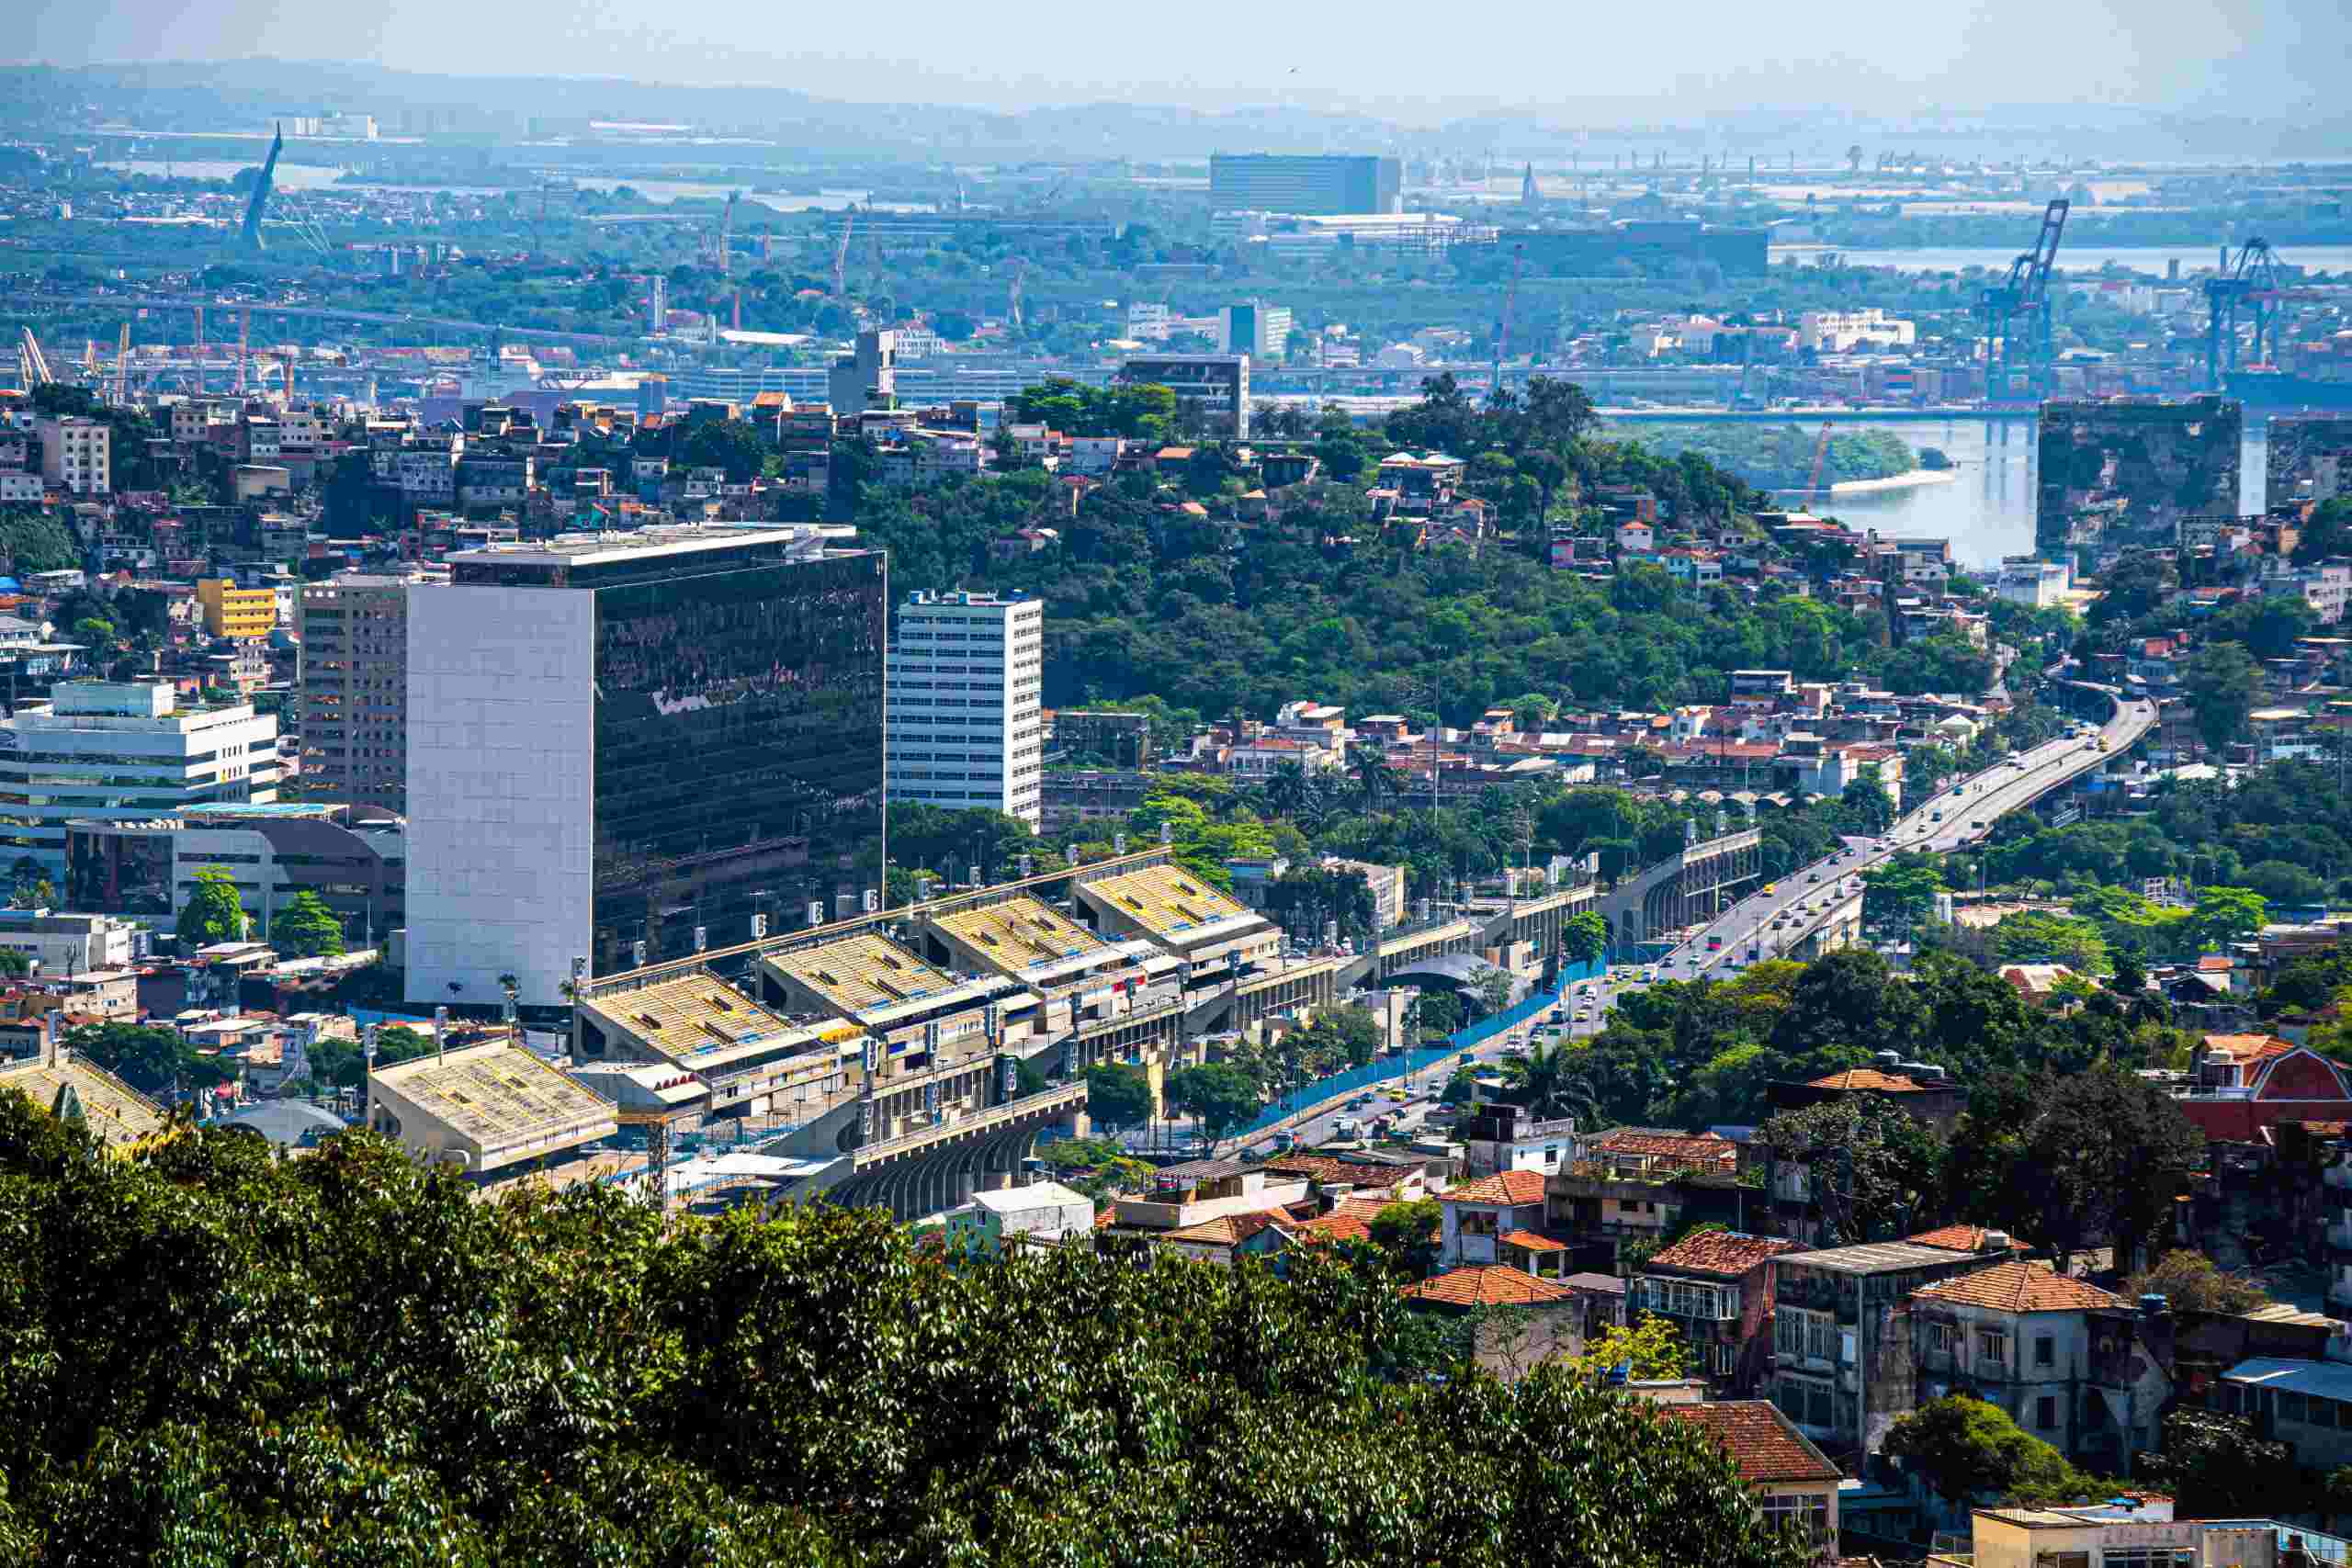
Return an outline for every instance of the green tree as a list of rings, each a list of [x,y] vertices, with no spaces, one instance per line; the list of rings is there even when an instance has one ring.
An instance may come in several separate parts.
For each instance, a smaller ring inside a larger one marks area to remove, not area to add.
[[[2190,660],[2182,683],[2199,734],[2209,750],[2218,751],[2242,735],[2260,691],[2259,667],[2243,645],[2233,642],[2209,642]]]
[[[1125,1064],[1105,1062],[1088,1069],[1087,1077],[1089,1118],[1112,1133],[1144,1124],[1151,1116],[1155,1105],[1148,1078],[1143,1069]]]
[[[1690,1348],[1669,1319],[1657,1314],[1644,1312],[1632,1325],[1610,1324],[1587,1340],[1584,1354],[1567,1363],[1576,1375],[1589,1379],[1604,1378],[1623,1368],[1635,1381],[1672,1380],[1688,1375],[1693,1359]]]
[[[62,1042],[71,1052],[126,1079],[135,1087],[151,1092],[166,1089],[198,1065],[174,1029],[111,1021],[72,1029],[65,1033]],[[219,1081],[220,1074],[208,1066],[195,1076],[204,1081]]]
[[[1591,1118],[1597,1113],[1593,1095],[1578,1071],[1583,1053],[1558,1043],[1538,1043],[1523,1055],[1508,1059],[1504,1070],[1510,1098],[1537,1120],[1570,1116]]]
[[[1939,858],[1928,853],[1903,851],[1864,872],[1863,917],[1874,929],[1906,933],[1934,912],[1937,895],[1946,889]]]
[[[2165,1091],[2109,1060],[2045,1084],[2039,1113],[2024,1138],[2010,1185],[2031,1214],[2030,1233],[2062,1259],[2098,1245],[2112,1245],[2118,1264],[2128,1267],[2169,1222],[2176,1200],[2203,1159],[2204,1138]]]
[[[2005,917],[1991,930],[1995,953],[2005,963],[2061,963],[2081,974],[2101,974],[2109,967],[2108,946],[2098,926],[2091,921],[2031,909]]]
[[[1488,964],[1473,975],[1469,987],[1469,996],[1477,1002],[1482,1016],[1488,1016],[1500,1011],[1509,1005],[1517,986],[1516,981],[1509,973]]]
[[[2075,1500],[2087,1486],[2055,1449],[2022,1430],[2000,1407],[1966,1395],[1954,1395],[1928,1402],[1895,1420],[1888,1431],[1883,1450],[1924,1479],[1945,1500],[1958,1506],[1982,1499],[2024,1502]]]
[[[2165,1418],[2161,1451],[2142,1456],[2139,1473],[2173,1494],[2178,1517],[2198,1518],[2266,1517],[2295,1511],[2281,1501],[2296,1474],[2296,1450],[2290,1443],[2260,1436],[2253,1420],[2211,1410],[2180,1407]]]
[[[1570,964],[1596,964],[1605,955],[1609,931],[1607,919],[1596,911],[1585,910],[1563,921],[1560,940],[1562,955]]]
[[[198,869],[189,898],[177,918],[176,933],[184,952],[225,942],[243,941],[246,935],[248,919],[229,871],[220,866],[207,866]]]
[[[1883,1096],[1854,1094],[1772,1115],[1757,1134],[1777,1159],[1801,1164],[1809,1170],[1811,1195],[1820,1210],[1825,1247],[1893,1239],[1928,1227],[1935,1218],[1943,1152],[1935,1135]]]
[[[2153,1294],[2164,1296],[2170,1310],[2236,1314],[2251,1312],[2268,1303],[2270,1299],[2254,1285],[2222,1271],[2212,1260],[2198,1251],[2178,1249],[2164,1254],[2154,1265],[2130,1277],[2121,1289],[2128,1301]]]
[[[345,945],[341,919],[316,892],[306,888],[298,892],[286,908],[277,913],[271,925],[270,942],[277,951],[293,957],[330,956],[343,953]]]
[[[1212,1149],[1233,1129],[1253,1119],[1264,1103],[1258,1086],[1248,1075],[1229,1065],[1220,1063],[1182,1069],[1167,1077],[1163,1091],[1170,1110],[1198,1119],[1204,1143]]]
[[[1442,1208],[1434,1198],[1386,1204],[1374,1215],[1368,1227],[1374,1245],[1393,1260],[1399,1270],[1415,1279],[1426,1277],[1435,1266],[1442,1240]]]

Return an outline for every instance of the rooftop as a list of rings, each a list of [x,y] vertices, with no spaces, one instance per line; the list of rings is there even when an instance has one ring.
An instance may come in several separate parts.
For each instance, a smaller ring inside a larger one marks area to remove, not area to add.
[[[1654,1254],[1645,1267],[1669,1269],[1729,1278],[1739,1277],[1770,1258],[1799,1249],[1799,1244],[1791,1238],[1763,1236],[1727,1231],[1702,1231]]]
[[[1163,863],[1078,885],[1081,894],[1102,908],[1115,908],[1156,937],[1187,937],[1229,922],[1261,922],[1257,915],[1179,867]]]
[[[792,1043],[796,1037],[813,1050],[823,1042],[820,1032],[793,1024],[710,975],[697,972],[629,989],[611,991],[582,1001],[580,1005],[659,1053],[690,1067],[718,1066],[745,1047]]]
[[[777,972],[794,978],[846,1013],[876,1009],[943,994],[963,983],[886,937],[873,932],[861,932],[815,947],[768,954],[764,961]]]
[[[1782,1258],[1781,1262],[1839,1272],[1865,1274],[1951,1265],[1954,1255],[1948,1249],[1903,1242],[1884,1242],[1856,1245],[1811,1252]]]
[[[1530,1170],[1510,1170],[1453,1186],[1442,1195],[1442,1201],[1520,1206],[1544,1202],[1545,1179],[1543,1172]]]
[[[1840,1479],[1839,1470],[1769,1401],[1741,1400],[1690,1404],[1668,1404],[1658,1407],[1666,1416],[1702,1427],[1727,1452],[1747,1484],[1818,1481],[1835,1483]]]
[[[61,1089],[70,1085],[82,1108],[87,1128],[107,1146],[119,1146],[160,1132],[168,1122],[164,1111],[126,1084],[95,1066],[69,1057],[64,1062],[47,1062],[36,1057],[0,1065],[0,1090],[19,1089],[45,1111],[53,1108]]]
[[[998,902],[965,908],[933,918],[933,926],[1015,976],[1060,966],[1069,960],[1089,961],[1108,951],[1107,945],[1092,932],[1032,897],[1022,895]]]
[[[2010,1260],[1914,1291],[1913,1297],[2015,1313],[2125,1308],[2128,1303],[2120,1297],[2079,1280],[2059,1274],[2044,1265]]]
[[[564,1075],[528,1051],[500,1041],[378,1068],[371,1077],[375,1089],[394,1095],[444,1123],[483,1153],[482,1168],[497,1164],[496,1153],[520,1145],[550,1145],[566,1134],[577,1133],[579,1142],[616,1132],[613,1104]]]
[[[1955,1224],[1904,1238],[1913,1244],[1963,1253],[1979,1253],[1985,1249],[1988,1236],[1993,1234],[1995,1228],[1964,1224]],[[2030,1251],[2030,1245],[2011,1235],[2007,1245],[2012,1251]]]
[[[1810,1082],[1809,1087],[1828,1089],[1853,1090],[1875,1090],[1884,1092],[1919,1092],[1933,1087],[1921,1084],[1907,1076],[1888,1074],[1876,1069],[1857,1067],[1842,1071]]]
[[[1578,1292],[1560,1282],[1531,1275],[1521,1269],[1499,1265],[1460,1268],[1402,1288],[1401,1293],[1411,1300],[1464,1307],[1548,1304],[1573,1300]]]
[[[2230,1381],[2352,1403],[2352,1367],[2338,1362],[2276,1358],[2256,1358],[2236,1363],[2222,1375]]]

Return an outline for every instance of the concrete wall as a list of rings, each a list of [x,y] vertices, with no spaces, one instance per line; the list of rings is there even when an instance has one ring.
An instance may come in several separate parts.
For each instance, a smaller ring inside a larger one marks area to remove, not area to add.
[[[409,998],[448,1002],[451,981],[462,984],[462,1000],[496,1000],[503,970],[519,976],[524,1004],[559,1003],[573,956],[590,952],[593,878],[594,596],[582,591],[436,584],[413,592],[407,626]]]

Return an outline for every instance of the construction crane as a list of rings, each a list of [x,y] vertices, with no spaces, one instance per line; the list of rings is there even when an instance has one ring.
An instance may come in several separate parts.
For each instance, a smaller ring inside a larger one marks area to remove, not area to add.
[[[52,382],[55,377],[31,328],[26,325],[21,331],[20,358],[26,371],[28,391],[36,385]]]
[[[241,238],[243,246],[247,251],[258,252],[266,248],[262,232],[263,217],[274,177],[274,171],[283,146],[282,124],[274,127],[273,140],[260,171],[242,224]]]
[[[1824,479],[1832,437],[1833,426],[1831,422],[1825,421],[1820,429],[1805,490],[1808,494],[1820,492]]]
[[[1490,400],[1498,400],[1503,389],[1503,367],[1508,355],[1509,341],[1515,310],[1516,296],[1524,263],[1524,245],[1514,245],[1512,269],[1502,304],[1496,338],[1490,394]]]
[[[2269,338],[2269,358],[2276,360],[2281,312],[2276,307],[2288,300],[2322,298],[2315,294],[2284,288],[2277,255],[2262,238],[2250,238],[2233,257],[2225,245],[2221,253],[2219,274],[2204,282],[2209,315],[2205,372],[2210,388],[2221,390],[2225,374],[2239,368],[2239,331],[2242,325],[2251,326],[2251,355],[2256,361],[2265,360],[2266,333]]]
[[[2052,327],[2048,285],[2069,209],[2069,202],[2062,197],[2048,202],[2034,249],[2016,256],[2003,283],[1986,288],[1979,299],[1983,317],[1987,401],[1996,401],[2007,389],[2007,378],[2021,358],[2027,367],[2034,397],[2046,397],[2052,386]]]
[[[844,222],[833,260],[832,268],[833,296],[837,301],[846,303],[845,274],[847,258],[854,223],[854,210],[849,210],[844,212]]]
[[[718,270],[722,277],[731,276],[730,245],[732,226],[737,207],[741,199],[741,191],[731,191],[727,198],[717,237],[717,259]]]

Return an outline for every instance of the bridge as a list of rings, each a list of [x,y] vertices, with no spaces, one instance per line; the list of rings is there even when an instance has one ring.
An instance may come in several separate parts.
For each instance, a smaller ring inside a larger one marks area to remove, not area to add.
[[[1745,897],[1679,944],[1662,962],[1661,973],[1679,968],[1695,977],[1719,964],[1735,967],[1769,944],[1813,942],[1819,949],[1821,932],[1843,916],[1831,910],[1842,883],[1904,852],[1944,852],[1985,838],[2000,817],[2049,799],[2123,753],[2155,724],[2155,705],[2147,699],[2099,683],[2055,677],[2078,710],[2104,718],[2098,736],[2072,735],[2043,743],[1973,776],[1941,786],[1875,839],[1853,839],[1838,853],[1780,877],[1770,891]]]
[[[1714,916],[1732,900],[1732,889],[1761,875],[1761,838],[1758,829],[1748,828],[1687,843],[1684,848],[1617,886],[1600,900],[1599,909],[1610,922],[1612,944],[1633,945]]]

